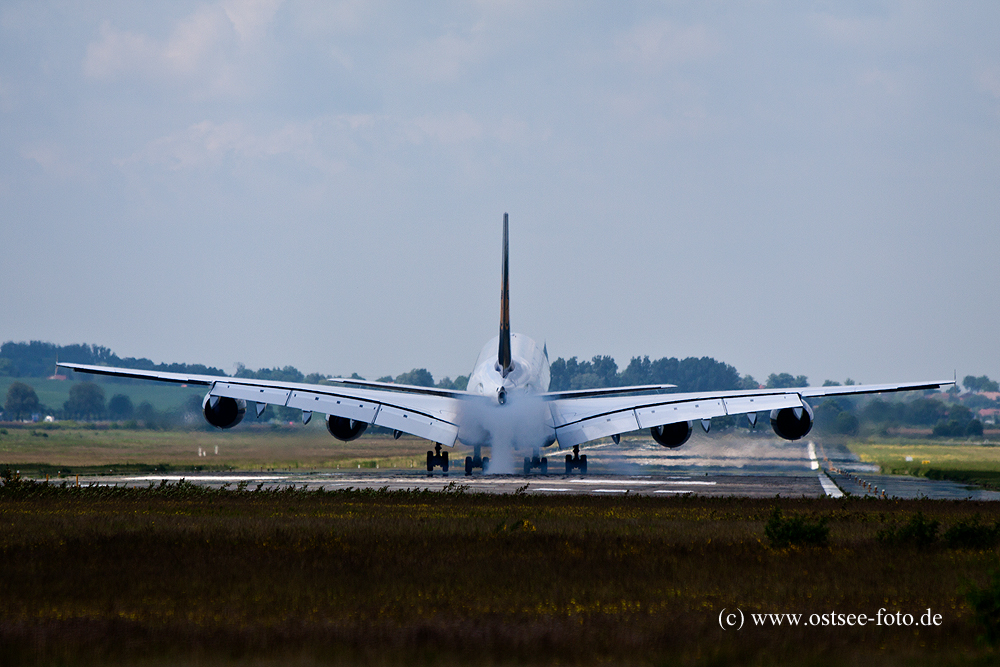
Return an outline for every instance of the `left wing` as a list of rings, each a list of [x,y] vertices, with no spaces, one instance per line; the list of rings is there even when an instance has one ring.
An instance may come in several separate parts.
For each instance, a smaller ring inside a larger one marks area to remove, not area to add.
[[[210,396],[242,400],[254,405],[259,416],[267,404],[284,406],[302,410],[306,419],[313,412],[342,417],[407,433],[452,447],[458,435],[458,405],[464,392],[406,385],[385,385],[373,383],[345,382],[334,385],[319,385],[204,375],[182,374],[59,362],[58,366],[85,373],[208,386]]]
[[[606,396],[582,398],[559,398],[551,401],[550,408],[556,430],[556,437],[561,447],[570,447],[595,439],[668,424],[707,419],[720,416],[804,407],[803,399],[830,396],[935,389],[954,384],[954,381],[934,382],[752,390],[741,390],[616,397]]]

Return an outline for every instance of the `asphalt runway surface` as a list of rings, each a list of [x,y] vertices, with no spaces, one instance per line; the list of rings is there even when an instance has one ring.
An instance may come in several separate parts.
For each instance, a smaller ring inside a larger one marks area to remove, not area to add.
[[[908,498],[1000,500],[1000,494],[951,482],[908,477],[881,475],[876,467],[861,462],[844,447],[826,447],[817,439],[790,442],[767,436],[718,435],[711,437],[695,437],[683,447],[671,450],[640,438],[623,440],[620,445],[599,443],[580,448],[588,457],[588,474],[565,474],[565,451],[543,451],[549,460],[548,474],[523,474],[520,456],[504,467],[519,472],[503,474],[495,468],[488,475],[477,470],[470,476],[464,475],[464,458],[467,453],[461,446],[449,453],[452,462],[449,474],[418,469],[356,469],[329,471],[237,471],[226,473],[208,473],[98,476],[87,479],[87,483],[141,486],[182,480],[215,487],[245,483],[248,488],[303,487],[318,489],[370,488],[443,490],[450,485],[466,486],[469,492],[611,495],[615,494],[768,497],[839,497],[845,494]]]

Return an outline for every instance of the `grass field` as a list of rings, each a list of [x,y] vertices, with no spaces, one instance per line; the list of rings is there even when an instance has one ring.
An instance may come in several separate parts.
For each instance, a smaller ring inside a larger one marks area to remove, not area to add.
[[[1000,656],[977,638],[981,633],[965,592],[985,585],[997,561],[996,548],[954,549],[943,544],[905,545],[878,540],[879,530],[908,522],[918,511],[946,526],[995,510],[986,504],[919,501],[706,499],[699,498],[500,496],[426,492],[215,491],[184,485],[138,490],[9,485],[0,491],[0,664],[271,665],[365,664],[484,665],[542,664],[727,665],[988,665]],[[919,617],[928,609],[940,615],[940,626],[756,626],[751,613],[876,614],[881,609]],[[772,548],[763,527],[775,505],[791,517],[825,517],[830,529],[828,546]],[[746,627],[721,629],[721,610],[745,614]]]
[[[144,401],[148,401],[159,411],[166,411],[181,407],[192,396],[203,397],[207,391],[207,387],[184,387],[177,385],[142,381],[126,384],[98,381],[104,392],[106,402],[116,394],[123,394],[129,397],[135,407]],[[61,409],[69,397],[69,391],[76,382],[35,378],[20,378],[0,377],[0,410],[10,385],[15,382],[22,382],[32,387],[35,391],[41,404],[51,409]]]
[[[860,457],[862,461],[878,465],[885,474],[903,474],[972,483],[991,488],[1000,488],[1000,444],[994,442],[970,443],[966,441],[931,443],[924,440],[896,440],[887,442],[848,442],[848,448]]]
[[[10,427],[0,430],[0,464],[13,466],[25,475],[78,473],[159,469],[178,470],[328,469],[351,467],[390,467],[407,468],[424,466],[429,442],[407,436],[394,441],[390,436],[369,436],[347,443],[336,440],[327,433],[322,421],[318,419],[304,427],[297,425],[292,427],[263,425],[231,431],[209,430],[166,430],[160,431],[107,428],[46,428],[42,426]],[[198,456],[199,449],[208,455]]]

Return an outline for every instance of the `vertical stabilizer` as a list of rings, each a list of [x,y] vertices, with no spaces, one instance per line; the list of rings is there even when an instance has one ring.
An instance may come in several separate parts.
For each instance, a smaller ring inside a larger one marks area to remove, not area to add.
[[[502,273],[501,302],[498,365],[502,376],[506,377],[512,369],[511,337],[509,311],[509,285],[508,262],[508,214],[505,212],[503,220]]]

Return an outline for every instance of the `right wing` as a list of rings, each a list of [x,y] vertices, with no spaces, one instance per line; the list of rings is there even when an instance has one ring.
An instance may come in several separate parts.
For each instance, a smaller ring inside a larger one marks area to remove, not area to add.
[[[803,399],[835,395],[845,395],[934,389],[955,384],[951,381],[933,382],[746,390],[715,391],[635,396],[596,396],[573,398],[557,398],[549,404],[560,448],[571,447],[591,440],[673,423],[709,419],[722,416],[804,407]]]
[[[319,385],[204,375],[163,372],[59,362],[58,366],[76,371],[103,375],[207,386],[210,396],[233,398],[255,404],[258,416],[266,405],[278,405],[299,409],[306,413],[316,412],[355,420],[407,433],[452,447],[457,437],[459,404],[466,393],[434,388],[353,381],[347,381],[333,385]]]

